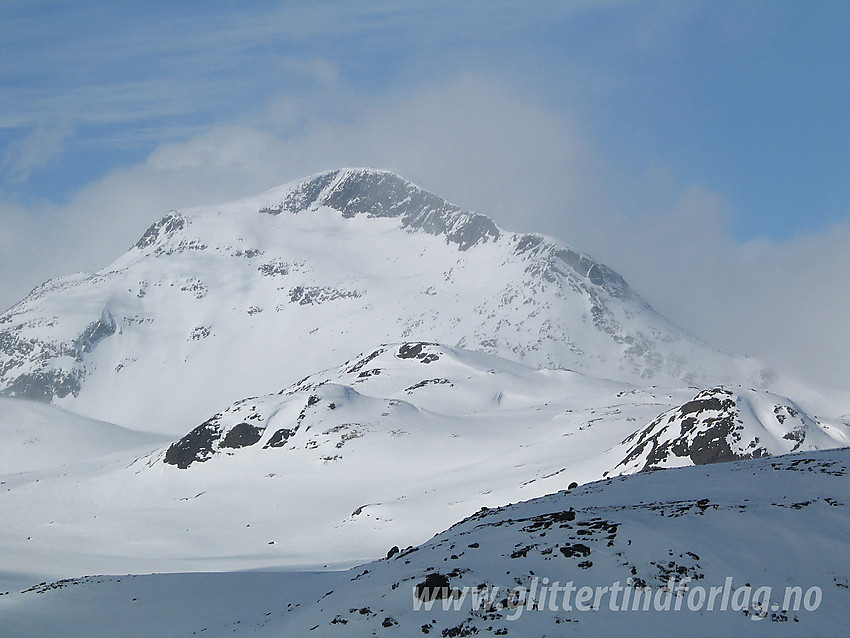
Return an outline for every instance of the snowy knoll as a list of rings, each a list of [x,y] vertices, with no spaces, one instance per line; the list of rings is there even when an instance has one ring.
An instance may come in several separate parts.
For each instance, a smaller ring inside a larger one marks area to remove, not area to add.
[[[701,392],[692,400],[659,416],[646,427],[630,436],[623,442],[624,458],[615,468],[616,474],[693,464],[698,465],[783,454],[806,450],[825,449],[850,444],[850,428],[844,423],[813,419],[788,399],[768,393],[741,389],[737,392],[724,388],[716,388]]]

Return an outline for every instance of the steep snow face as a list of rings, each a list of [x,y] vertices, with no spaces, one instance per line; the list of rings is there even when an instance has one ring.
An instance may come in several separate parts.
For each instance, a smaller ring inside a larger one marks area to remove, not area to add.
[[[538,367],[573,369],[594,376],[628,382],[706,385],[730,380],[759,385],[767,380],[754,362],[721,355],[687,337],[651,310],[616,273],[585,255],[540,236],[503,232],[488,217],[465,211],[389,172],[352,169],[323,173],[252,198],[217,207],[173,212],[151,226],[132,249],[110,266],[95,274],[78,274],[45,283],[0,317],[0,393],[51,402],[82,414],[147,430],[174,434],[243,396],[268,393],[380,343],[421,339],[497,355]]]
[[[615,472],[626,473],[693,464],[697,465],[834,447],[849,443],[847,429],[816,421],[788,399],[768,393],[741,389],[736,392],[721,387],[701,392],[692,400],[659,416],[645,428],[626,438],[616,454],[624,449],[623,458],[615,468]]]
[[[307,636],[427,635],[432,636],[578,636],[673,635],[706,636],[844,635],[850,616],[850,563],[846,549],[846,531],[850,525],[850,484],[847,480],[850,455],[847,449],[644,473],[602,481],[505,507],[483,509],[420,545],[402,549],[387,547],[389,557],[342,572],[255,572],[88,577],[41,585],[0,597],[5,636],[121,636]],[[509,597],[520,604],[505,607]]]

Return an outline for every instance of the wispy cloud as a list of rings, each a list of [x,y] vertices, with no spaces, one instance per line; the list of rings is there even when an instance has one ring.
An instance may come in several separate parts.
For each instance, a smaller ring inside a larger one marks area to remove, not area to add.
[[[63,151],[63,143],[72,132],[70,125],[55,124],[51,126],[38,125],[24,137],[13,142],[7,146],[6,151],[0,164],[0,170],[6,173],[6,179],[13,183],[26,181],[34,169],[43,168],[60,156]]]

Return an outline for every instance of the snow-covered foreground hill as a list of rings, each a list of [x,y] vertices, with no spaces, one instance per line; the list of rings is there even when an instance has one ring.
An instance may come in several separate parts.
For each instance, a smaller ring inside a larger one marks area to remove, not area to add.
[[[571,371],[539,370],[489,355],[420,342],[386,345],[293,385],[277,394],[240,400],[171,444],[118,455],[101,461],[1,477],[0,508],[10,514],[0,519],[0,562],[8,572],[28,573],[34,581],[108,572],[201,571],[350,564],[383,555],[388,547],[415,544],[480,509],[540,496],[603,477],[657,466],[680,465],[838,446],[850,439],[847,424],[817,420],[799,411],[790,400],[762,391],[717,389],[707,394],[688,388],[670,391],[599,380]]]
[[[135,246],[113,264],[94,274],[82,273],[46,282],[0,317],[0,392],[10,396],[50,401],[84,415],[143,430],[179,434],[189,425],[245,396],[269,393],[384,342],[426,340],[494,354],[537,367],[574,369],[593,376],[643,384],[685,385],[733,382],[760,387],[773,378],[754,361],[721,354],[687,336],[648,307],[617,273],[583,254],[539,235],[504,232],[485,216],[464,211],[391,173],[360,168],[323,173],[255,197],[217,207],[173,212],[151,226]]]
[[[843,636],[850,618],[850,560],[846,551],[850,521],[849,450],[843,449],[645,473],[605,480],[515,505],[480,511],[423,544],[344,572],[250,572],[90,577],[40,586],[0,596],[3,636],[126,636],[415,636],[597,636],[601,635],[778,636]],[[434,592],[448,591],[450,598],[427,600]]]

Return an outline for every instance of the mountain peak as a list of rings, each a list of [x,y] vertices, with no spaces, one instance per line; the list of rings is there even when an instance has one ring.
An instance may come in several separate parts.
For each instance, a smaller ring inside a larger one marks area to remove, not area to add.
[[[345,219],[361,215],[378,218],[399,218],[403,228],[413,231],[420,231],[436,236],[444,235],[448,243],[456,244],[462,252],[477,244],[497,240],[501,234],[495,223],[487,216],[462,210],[441,197],[423,189],[393,172],[366,168],[349,168],[320,173],[309,177],[284,190],[279,202],[262,207],[260,213],[276,215],[286,212],[294,214],[323,206],[339,211]]]

